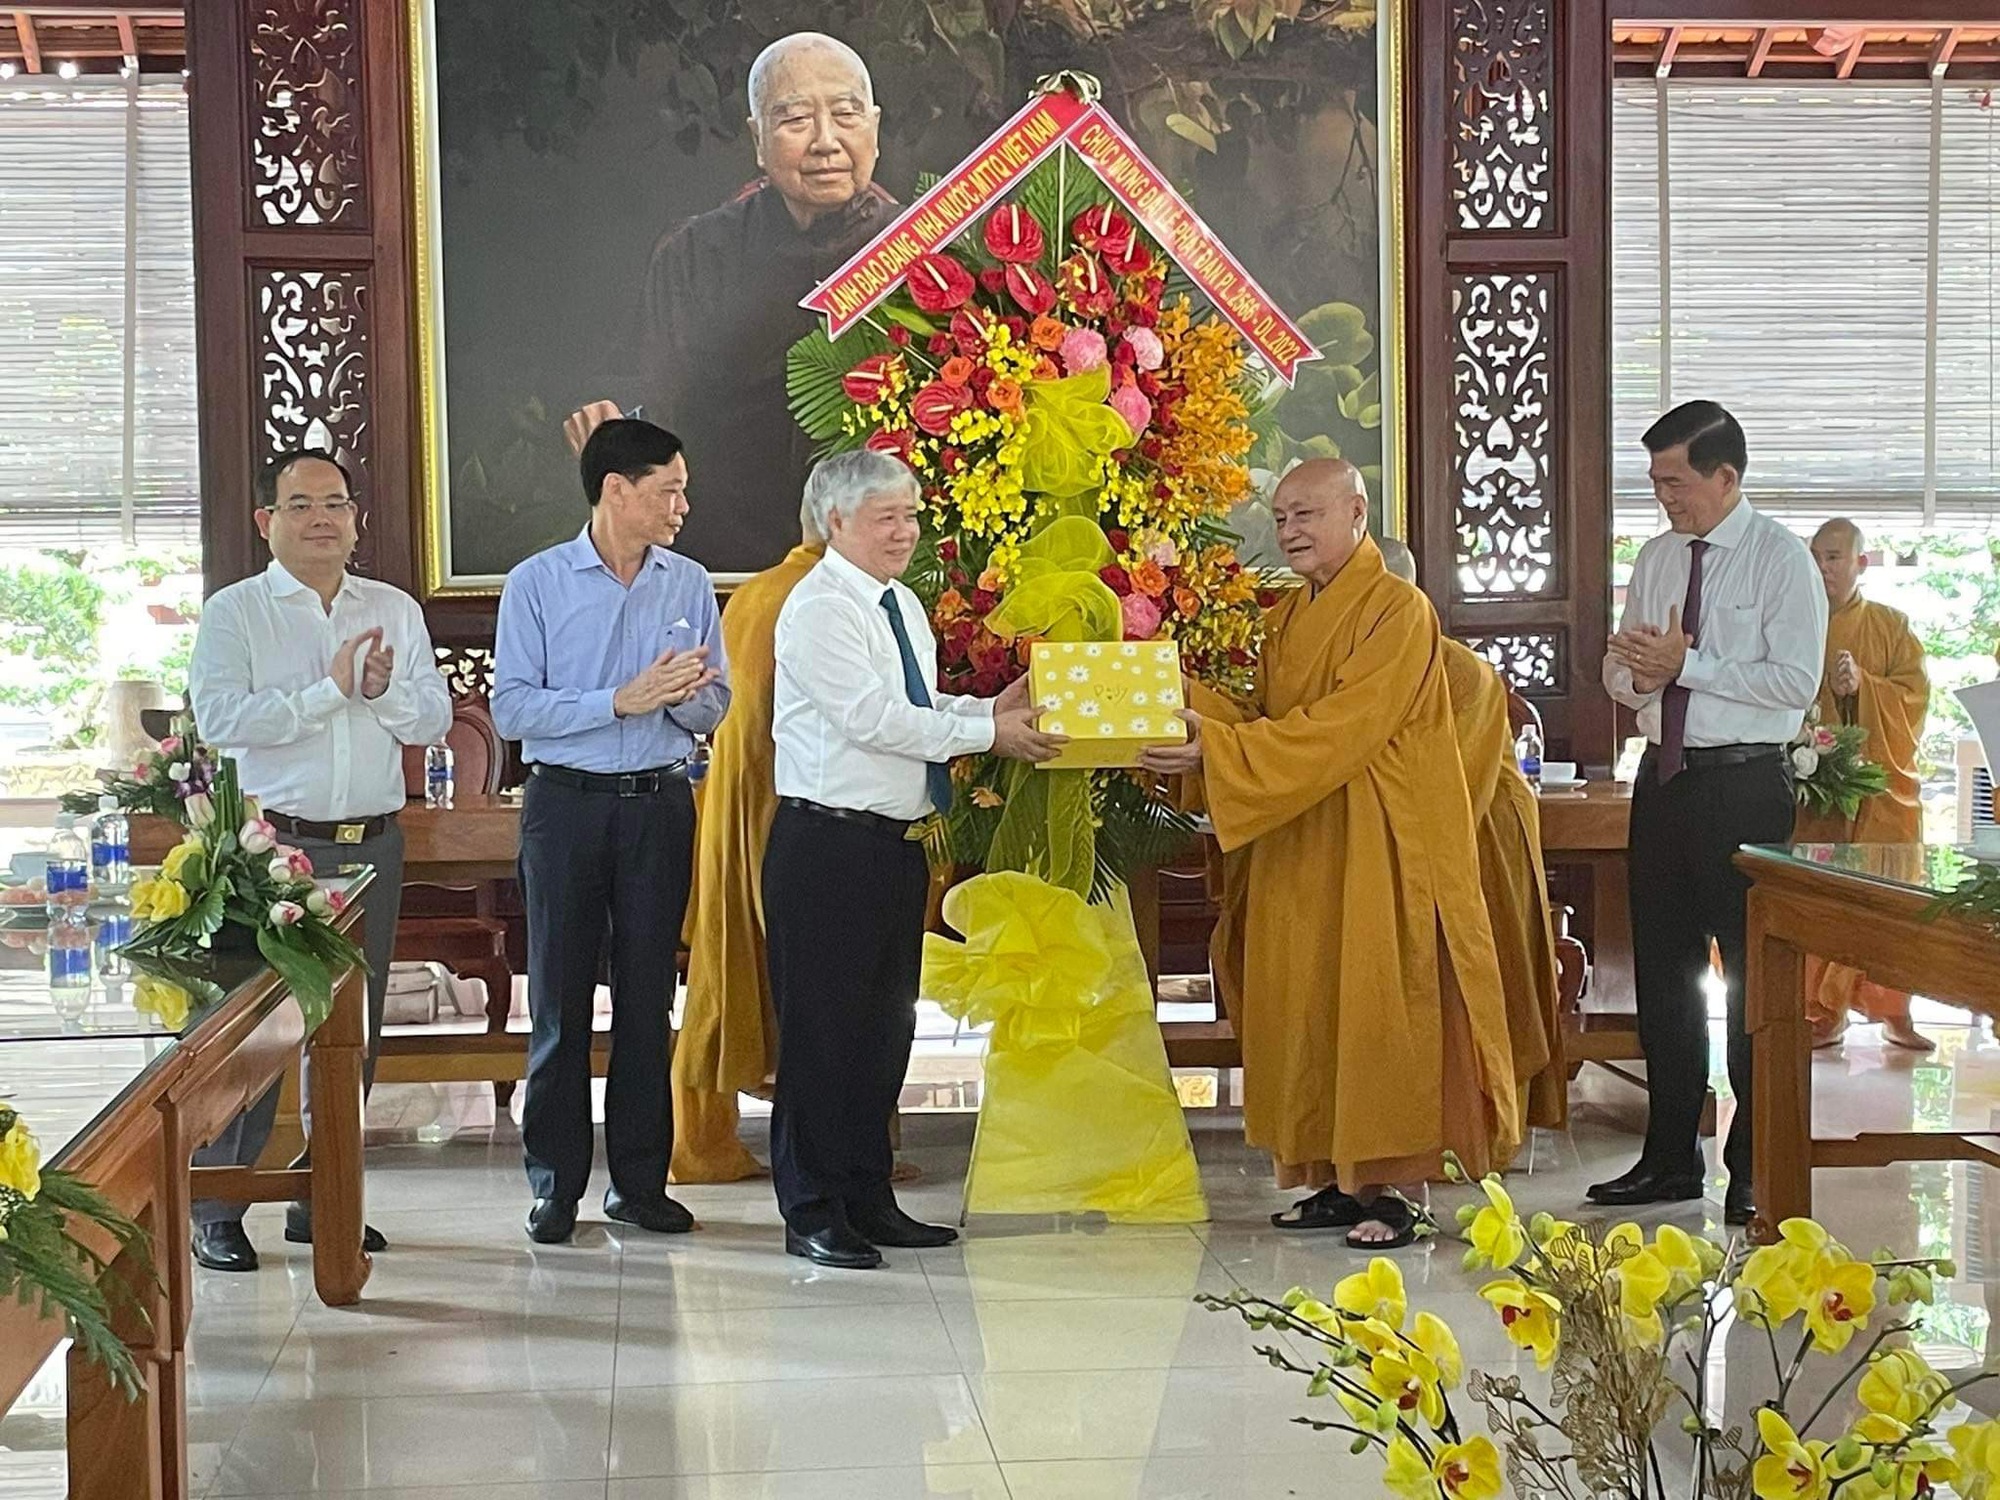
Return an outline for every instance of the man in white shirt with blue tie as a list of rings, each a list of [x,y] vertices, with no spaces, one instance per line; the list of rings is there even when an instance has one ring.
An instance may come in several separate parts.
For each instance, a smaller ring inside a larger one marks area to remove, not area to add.
[[[1730,1178],[1725,1197],[1725,1222],[1745,1226],[1752,1217],[1751,1056],[1743,1019],[1747,881],[1732,861],[1741,844],[1788,842],[1795,815],[1788,745],[1817,695],[1828,622],[1827,599],[1806,543],[1750,506],[1740,491],[1748,447],[1737,420],[1716,403],[1698,400],[1670,411],[1644,435],[1654,491],[1672,529],[1648,541],[1635,563],[1619,630],[1608,642],[1602,674],[1611,697],[1633,709],[1649,743],[1633,786],[1628,873],[1640,1037],[1647,1064],[1649,1115],[1645,1149],[1633,1170],[1588,1190],[1592,1202],[1611,1208],[1704,1197],[1706,1173],[1697,1136],[1710,1059],[1704,976],[1712,938],[1721,952],[1728,1003],[1728,1068],[1736,1108],[1723,1156]]]
[[[912,471],[888,455],[861,449],[823,460],[806,481],[805,504],[829,547],[826,556],[793,590],[777,619],[774,697],[775,785],[779,800],[762,873],[767,952],[780,1040],[772,1125],[772,1169],[790,1253],[836,1268],[865,1269],[881,1265],[879,1247],[920,1248],[949,1244],[956,1231],[917,1222],[898,1209],[890,1185],[893,1157],[889,1130],[912,1046],[929,873],[917,832],[924,819],[951,806],[950,759],[988,751],[1029,762],[1053,759],[1063,741],[1037,730],[1024,677],[992,701],[937,692],[936,643],[920,601],[897,577],[908,567],[920,535],[920,492]]]

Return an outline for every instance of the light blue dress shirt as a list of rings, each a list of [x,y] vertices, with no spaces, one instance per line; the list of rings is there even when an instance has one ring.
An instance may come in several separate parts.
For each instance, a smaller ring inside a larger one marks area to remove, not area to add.
[[[714,585],[700,564],[655,546],[628,588],[601,559],[587,527],[578,537],[537,554],[513,568],[503,589],[496,628],[493,718],[501,736],[521,741],[525,761],[596,773],[636,772],[664,767],[691,754],[694,735],[713,732],[731,701]],[[613,694],[670,648],[682,652],[706,644],[708,665],[725,675],[683,705],[622,719],[613,712]]]

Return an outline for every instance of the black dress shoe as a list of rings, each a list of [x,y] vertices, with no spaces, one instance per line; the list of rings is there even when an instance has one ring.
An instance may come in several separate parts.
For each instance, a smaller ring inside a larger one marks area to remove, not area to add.
[[[786,1254],[804,1258],[827,1267],[843,1269],[874,1269],[883,1265],[883,1258],[875,1246],[846,1224],[839,1224],[806,1235],[787,1225],[785,1235]]]
[[[287,1207],[284,1237],[288,1242],[309,1245],[313,1243],[313,1221],[309,1206],[294,1203]],[[385,1237],[372,1226],[364,1225],[362,1249],[370,1255],[384,1252],[388,1248]]]
[[[609,1218],[658,1234],[679,1234],[691,1232],[696,1222],[690,1211],[681,1204],[662,1193],[644,1197],[627,1197],[614,1190],[608,1191],[604,1201],[604,1211]]]
[[[253,1272],[259,1268],[259,1257],[239,1222],[218,1222],[193,1226],[191,1245],[194,1260],[207,1269],[225,1272]]]
[[[568,1243],[573,1233],[576,1221],[576,1203],[555,1199],[536,1199],[527,1218],[527,1231],[530,1238],[537,1243],[550,1245]]]
[[[1703,1176],[1699,1171],[1674,1173],[1664,1172],[1643,1162],[1621,1176],[1589,1187],[1586,1196],[1591,1203],[1607,1207],[1623,1207],[1701,1199],[1704,1194]]]
[[[850,1209],[849,1217],[854,1230],[871,1244],[882,1247],[915,1249],[944,1247],[956,1242],[960,1236],[955,1228],[920,1222],[893,1205],[887,1209],[873,1212],[857,1212]]]
[[[1724,1211],[1724,1224],[1730,1227],[1747,1227],[1757,1215],[1751,1182],[1732,1179],[1726,1192]]]

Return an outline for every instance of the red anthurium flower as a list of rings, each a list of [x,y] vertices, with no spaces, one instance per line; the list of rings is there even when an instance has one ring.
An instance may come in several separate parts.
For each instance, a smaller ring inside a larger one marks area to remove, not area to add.
[[[1044,238],[1042,227],[1032,215],[1016,204],[1006,204],[990,215],[986,222],[984,234],[986,248],[995,259],[1012,264],[1033,263],[1043,254]]]
[[[1071,225],[1071,239],[1083,248],[1093,250],[1106,243],[1129,242],[1133,235],[1133,227],[1128,219],[1111,204],[1105,203],[1086,210],[1077,216]]]
[[[953,348],[953,340],[947,334],[933,334],[927,341],[926,347],[929,354],[934,358],[942,358],[948,356]]]
[[[978,281],[981,288],[987,295],[998,297],[1007,287],[1007,269],[1003,267],[992,267],[981,270],[978,274]]]
[[[871,434],[864,445],[870,450],[890,455],[906,463],[910,460],[914,449],[914,435],[907,429],[881,429]]]
[[[850,400],[861,406],[872,405],[884,395],[893,371],[900,362],[894,354],[876,354],[862,360],[842,378],[843,391]]]
[[[1080,253],[1064,261],[1058,271],[1057,286],[1064,303],[1077,315],[1094,318],[1105,316],[1115,303],[1116,293],[1111,280],[1095,257],[1087,253]]]
[[[959,353],[970,355],[983,354],[986,346],[984,329],[986,315],[971,309],[962,308],[952,316],[948,336]]]
[[[1108,240],[1099,247],[1099,252],[1107,268],[1117,276],[1128,277],[1141,275],[1152,269],[1153,259],[1150,251],[1141,241],[1134,231],[1122,240]]]
[[[946,254],[928,254],[919,257],[911,263],[908,275],[908,287],[913,300],[924,312],[939,312],[962,307],[973,294],[974,282],[972,275],[958,260]]]
[[[1053,310],[1057,299],[1055,289],[1046,278],[1030,266],[1015,264],[1007,267],[1004,274],[1006,288],[1016,305],[1033,317],[1039,317]]]
[[[887,331],[887,336],[892,343],[898,347],[907,347],[911,341],[911,330],[899,324],[892,324]]]
[[[949,386],[934,380],[920,388],[912,399],[912,418],[923,431],[936,437],[948,433],[953,416],[969,406],[970,394],[966,388]]]

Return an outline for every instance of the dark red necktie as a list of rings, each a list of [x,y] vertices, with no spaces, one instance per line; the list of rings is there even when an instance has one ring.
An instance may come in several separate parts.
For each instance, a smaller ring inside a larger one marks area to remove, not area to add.
[[[1661,738],[1657,778],[1664,785],[1683,769],[1686,718],[1690,691],[1676,680],[1665,687],[1662,702]],[[1690,543],[1690,572],[1680,616],[1680,631],[1691,640],[1698,639],[1703,559],[1711,544],[1698,538]]]

